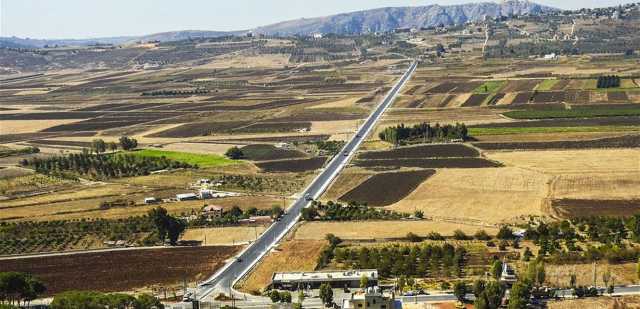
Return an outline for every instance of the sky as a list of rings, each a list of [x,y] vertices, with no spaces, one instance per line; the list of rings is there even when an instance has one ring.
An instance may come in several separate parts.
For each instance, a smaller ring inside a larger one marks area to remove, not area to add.
[[[480,0],[293,0],[0,0],[0,36],[11,36],[35,38],[85,38],[142,35],[168,31],[187,30],[215,30],[222,31],[250,29],[259,26],[292,19],[315,17],[360,10],[390,6],[414,6],[434,4],[442,5],[475,2]],[[600,7],[634,2],[625,0],[539,0],[534,2],[564,9],[572,9],[584,7]]]

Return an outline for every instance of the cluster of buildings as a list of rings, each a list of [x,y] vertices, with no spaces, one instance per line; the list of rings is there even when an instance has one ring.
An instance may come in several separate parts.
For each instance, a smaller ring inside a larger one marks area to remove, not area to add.
[[[385,293],[378,285],[379,276],[377,270],[373,269],[364,269],[362,270],[348,270],[304,272],[282,272],[273,274],[271,287],[277,289],[292,290],[303,289],[301,290],[317,289],[323,284],[328,284],[333,288],[356,289],[361,287],[361,281],[365,278],[369,287],[350,294],[339,302],[340,308],[351,309],[389,309],[402,308],[401,302],[395,298],[394,293]]]
[[[238,193],[214,190],[213,187],[218,187],[222,185],[222,182],[213,182],[209,179],[204,179],[204,178],[197,181],[193,186],[197,191],[195,192],[188,192],[176,194],[175,198],[171,198],[159,199],[155,197],[147,197],[143,200],[145,204],[154,204],[163,203],[178,202],[196,200],[203,200],[217,198],[221,198],[237,196],[241,195]]]

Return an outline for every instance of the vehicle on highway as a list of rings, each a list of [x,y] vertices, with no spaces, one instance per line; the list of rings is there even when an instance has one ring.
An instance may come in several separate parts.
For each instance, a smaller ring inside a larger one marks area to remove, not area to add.
[[[343,154],[345,157],[349,155],[349,152],[345,151],[344,150]]]
[[[313,200],[313,196],[312,198],[311,194],[307,193],[306,195],[305,193],[305,200],[307,201],[311,201]]]

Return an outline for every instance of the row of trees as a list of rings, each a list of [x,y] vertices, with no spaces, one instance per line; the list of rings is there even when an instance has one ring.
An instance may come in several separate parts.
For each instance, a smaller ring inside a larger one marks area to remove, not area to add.
[[[613,263],[634,260],[640,255],[640,250],[628,246],[628,241],[638,242],[640,238],[640,215],[635,215],[627,218],[605,217],[597,217],[577,218],[570,221],[566,220],[558,222],[530,224],[527,229],[525,237],[540,247],[539,255],[544,256],[549,255],[551,260],[558,263],[569,262],[587,262],[605,259]],[[588,242],[584,247],[577,244],[581,242]]]
[[[0,158],[5,157],[21,155],[39,153],[40,149],[37,147],[24,147],[26,148],[16,149],[12,149],[0,150]]]
[[[598,77],[597,82],[597,88],[616,88],[620,87],[621,83],[621,80],[619,76],[615,75],[610,75],[608,76],[602,76]]]
[[[164,307],[160,300],[148,294],[142,294],[137,297],[131,295],[118,293],[108,294],[90,291],[70,291],[56,295],[53,299],[50,305],[50,309],[65,309],[72,308],[95,309],[121,308],[142,309],[163,309]]]
[[[48,175],[70,177],[74,174],[78,174],[99,179],[104,179],[147,175],[156,170],[198,167],[182,162],[176,161],[162,157],[158,158],[154,157],[137,156],[132,154],[96,155],[86,152],[76,154],[74,153],[62,156],[57,156],[45,158],[34,158],[30,160],[23,160],[21,165],[33,167],[37,172]]]
[[[301,213],[303,220],[310,221],[314,220],[333,221],[373,220],[396,220],[409,217],[411,215],[404,213],[400,213],[393,211],[371,207],[354,203],[346,205],[330,201],[325,204],[318,202],[314,202],[313,205],[308,208],[303,209]]]
[[[353,268],[366,269],[378,269],[381,277],[396,277],[401,276],[422,278],[427,277],[461,277],[465,274],[463,270],[465,263],[467,252],[463,247],[454,247],[450,244],[438,245],[426,244],[428,245],[401,246],[397,245],[370,248],[366,247],[356,248],[336,248],[334,254],[336,262],[348,265]]]
[[[143,91],[142,96],[178,96],[189,95],[206,94],[210,92],[209,90],[205,89],[195,89],[193,90],[160,90],[149,92],[144,92]]]
[[[284,211],[280,206],[275,205],[268,209],[258,209],[254,207],[248,209],[244,211],[238,207],[234,206],[228,210],[223,212],[221,217],[213,219],[201,216],[196,219],[189,222],[189,225],[193,227],[218,226],[225,226],[236,225],[243,219],[248,219],[252,216],[270,216],[274,219],[277,219],[283,215]]]
[[[132,150],[138,147],[138,143],[136,139],[125,136],[119,138],[118,143],[114,142],[110,142],[108,143],[101,139],[96,139],[92,140],[90,147],[91,152],[95,152],[96,156],[109,150],[113,152],[117,151],[119,147],[120,149],[127,151]]]
[[[280,206],[275,206],[270,209],[259,209],[253,208],[243,211],[237,207],[233,207],[224,213],[224,217],[210,222],[202,219],[186,222],[168,214],[165,208],[157,208],[150,211],[148,215],[142,216],[135,216],[119,219],[86,219],[74,220],[40,221],[0,222],[0,254],[7,254],[28,253],[38,251],[53,251],[73,245],[88,237],[110,241],[124,240],[127,244],[140,245],[154,245],[167,239],[174,244],[186,227],[219,226],[237,224],[240,219],[256,216],[270,215],[276,219],[284,213]]]
[[[55,251],[77,243],[87,237],[105,240],[123,240],[128,243],[153,244],[159,240],[154,232],[153,222],[146,216],[137,216],[121,219],[106,220],[108,219],[41,221],[6,222],[0,223],[0,254],[22,254],[37,251]]]
[[[398,145],[414,141],[434,142],[435,141],[467,140],[469,138],[468,134],[468,130],[465,124],[458,123],[454,126],[449,124],[445,125],[441,125],[437,122],[434,127],[425,122],[411,127],[406,126],[403,124],[393,127],[388,127],[379,133],[379,138],[384,141]]]
[[[42,281],[28,274],[19,272],[0,272],[0,304],[17,305],[19,306],[24,305],[28,305],[29,302],[36,299],[46,291],[46,287]]]

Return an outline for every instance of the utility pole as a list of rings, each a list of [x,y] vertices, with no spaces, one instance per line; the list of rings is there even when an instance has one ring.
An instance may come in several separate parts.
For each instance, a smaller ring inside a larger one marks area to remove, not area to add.
[[[593,265],[593,286],[597,288],[597,276],[596,267],[596,263],[594,260]]]

